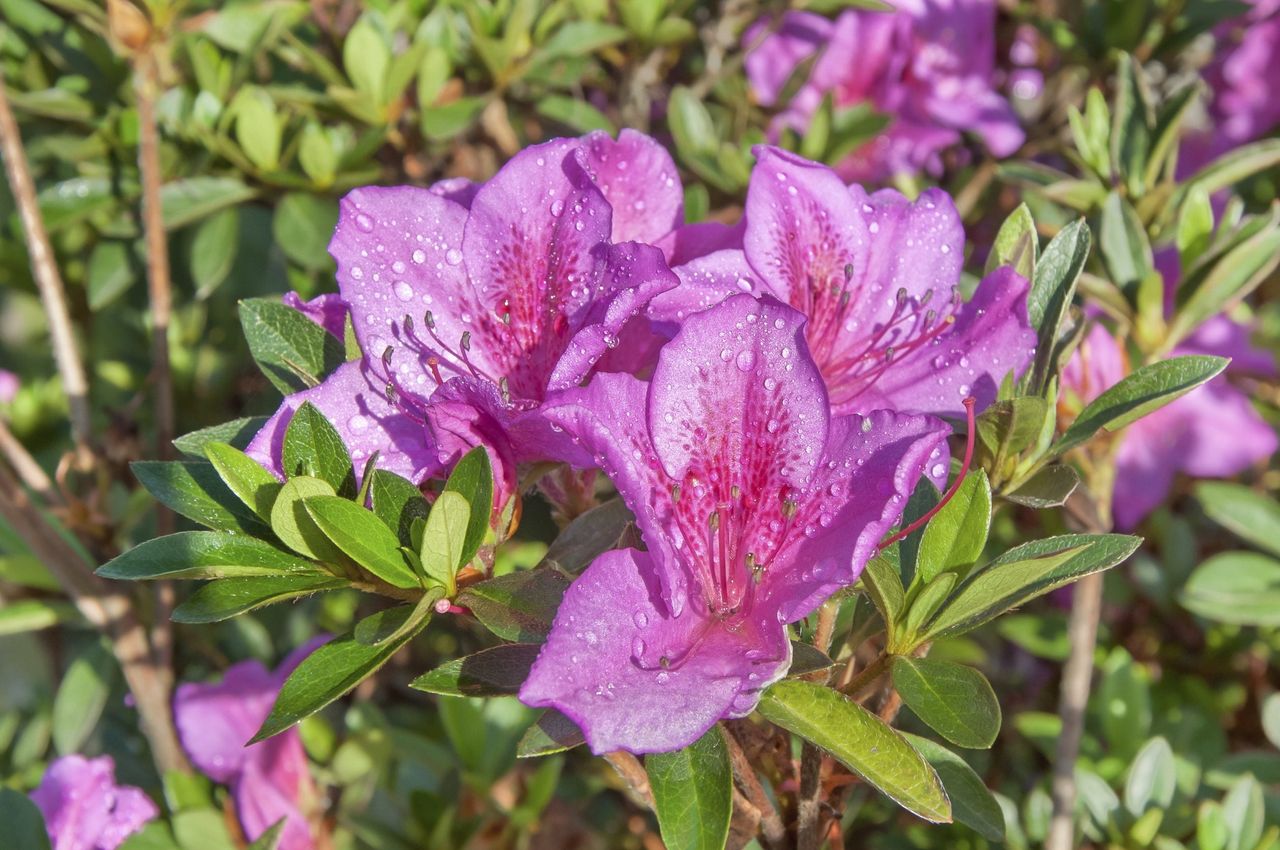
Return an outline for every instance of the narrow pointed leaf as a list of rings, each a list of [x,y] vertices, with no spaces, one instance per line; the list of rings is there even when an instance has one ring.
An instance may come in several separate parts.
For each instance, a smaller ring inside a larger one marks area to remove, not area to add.
[[[396,587],[407,588],[420,587],[419,580],[402,555],[397,537],[373,513],[342,497],[321,495],[304,499],[305,508],[313,521],[328,538],[349,557],[370,573]]]
[[[562,752],[584,744],[586,739],[577,725],[561,713],[553,709],[548,709],[540,714],[537,719],[524,734],[517,747],[517,758],[534,757]]]
[[[1059,506],[1065,503],[1080,482],[1079,475],[1073,467],[1063,464],[1054,464],[1044,468],[1013,492],[1001,494],[1005,500],[1028,507],[1042,509]]]
[[[1023,202],[1003,222],[992,245],[992,249],[985,266],[985,275],[1000,267],[1008,266],[1025,279],[1031,281],[1039,250],[1039,241],[1033,218],[1027,205]],[[1038,318],[1034,310],[1031,315],[1033,328],[1039,326]]]
[[[206,445],[205,454],[223,481],[242,502],[260,517],[269,521],[271,508],[282,485],[272,474],[243,452],[225,443],[215,441]]]
[[[1248,543],[1280,557],[1280,541],[1276,535],[1276,529],[1280,527],[1280,503],[1243,485],[1226,482],[1206,482],[1197,483],[1195,490],[1196,498],[1210,518]]]
[[[460,565],[466,565],[475,556],[488,530],[493,500],[493,475],[488,455],[484,448],[478,447],[466,453],[457,463],[446,482],[443,492],[456,492],[465,499],[470,509],[469,517],[460,553]]]
[[[97,569],[97,574],[106,578],[126,580],[171,579],[217,579],[233,577],[265,576],[286,573],[322,574],[314,564],[263,541],[243,535],[209,531],[192,531],[178,533],[145,541]]]
[[[920,719],[950,742],[962,747],[983,749],[991,747],[998,735],[1001,723],[1001,710],[995,694],[988,680],[975,669],[946,661],[898,656],[893,659],[892,680],[904,702]]]
[[[324,591],[347,587],[347,581],[332,576],[310,575],[282,575],[222,579],[206,583],[173,611],[172,620],[182,623],[208,623],[222,621],[261,607]]]
[[[959,756],[941,745],[927,739],[907,733],[903,733],[908,741],[929,763],[937,773],[950,800],[955,822],[968,826],[990,841],[1003,842],[1005,838],[1005,822],[1002,810],[992,794],[975,771]]]
[[[327,482],[339,495],[350,498],[356,494],[355,475],[350,455],[340,435],[334,427],[314,405],[307,401],[297,409],[287,426],[282,449],[282,466],[287,476],[310,476]]]
[[[205,449],[210,442],[221,442],[243,450],[266,422],[269,417],[263,416],[238,418],[237,419],[191,432],[175,439],[172,443],[181,453],[194,460],[202,460],[206,458]]]
[[[550,545],[544,558],[544,563],[555,566],[572,575],[578,574],[601,554],[618,546],[620,540],[635,518],[620,498],[614,498],[584,513],[573,520]]]
[[[675,752],[651,754],[644,759],[654,798],[655,809],[663,841],[670,850],[722,850],[727,839],[732,807],[732,776],[727,748],[718,724],[688,747]]]
[[[759,711],[768,720],[800,736],[833,755],[846,766],[907,810],[928,821],[942,823],[952,821],[951,806],[937,774],[924,758],[897,732],[866,709],[834,690],[800,680],[784,680],[769,688],[760,700]]]
[[[139,461],[131,464],[130,469],[144,487],[162,504],[188,519],[212,529],[237,532],[257,536],[270,536],[270,529],[224,483],[212,465],[206,462],[185,462]]]
[[[410,687],[435,694],[457,696],[491,697],[516,694],[523,683],[542,646],[534,644],[505,644],[450,661],[417,678],[410,683]]]

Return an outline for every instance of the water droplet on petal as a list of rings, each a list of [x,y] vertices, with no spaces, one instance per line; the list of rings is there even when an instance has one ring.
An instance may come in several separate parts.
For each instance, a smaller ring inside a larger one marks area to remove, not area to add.
[[[461,252],[455,248],[451,248],[446,253],[445,258],[448,263],[455,266],[461,263],[463,258]]]

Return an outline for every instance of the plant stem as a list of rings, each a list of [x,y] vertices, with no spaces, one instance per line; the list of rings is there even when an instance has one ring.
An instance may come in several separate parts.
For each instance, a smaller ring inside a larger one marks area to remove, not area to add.
[[[61,505],[63,501],[61,495],[45,471],[10,430],[6,422],[0,417],[0,453],[9,463],[24,485],[41,497],[47,505]]]
[[[67,399],[71,429],[79,461],[87,461],[91,441],[91,418],[87,381],[75,338],[64,286],[38,204],[36,192],[18,127],[10,108],[4,83],[0,79],[0,146],[10,187],[22,223],[32,271],[48,322],[55,359]]]
[[[845,694],[856,699],[862,695],[883,675],[887,672],[892,656],[887,653],[883,653],[851,678],[846,686],[842,689]]]
[[[1059,705],[1059,714],[1062,720],[1062,731],[1057,743],[1052,784],[1053,812],[1045,845],[1046,850],[1071,850],[1074,846],[1074,817],[1076,794],[1074,771],[1083,732],[1085,712],[1088,701],[1101,608],[1103,577],[1100,572],[1082,578],[1075,587],[1068,629],[1070,653],[1064,669]]]
[[[604,755],[604,759],[613,767],[626,783],[631,793],[639,803],[652,810],[654,806],[654,799],[646,770],[637,758],[630,753],[623,751],[615,751]]]
[[[785,850],[788,845],[786,829],[772,801],[758,778],[754,768],[745,754],[739,741],[726,726],[723,730],[723,737],[730,756],[730,763],[735,782],[753,806],[758,810],[760,817],[760,828],[764,846],[769,850]]]
[[[820,843],[819,826],[821,782],[822,750],[805,740],[802,745],[797,803],[797,850],[818,850]]]
[[[145,630],[134,612],[130,598],[92,574],[80,554],[48,524],[6,465],[0,463],[0,514],[23,540],[32,553],[47,567],[87,621],[110,639],[114,655],[121,667],[139,714],[142,730],[148,741],[156,768],[161,774],[171,770],[188,771],[189,766],[177,738],[172,718],[168,677],[158,675]]]

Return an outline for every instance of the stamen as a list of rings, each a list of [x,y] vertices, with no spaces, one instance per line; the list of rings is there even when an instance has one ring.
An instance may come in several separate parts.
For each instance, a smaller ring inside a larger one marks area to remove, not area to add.
[[[923,526],[944,507],[955,496],[968,473],[974,452],[976,431],[975,414],[976,399],[971,396],[962,401],[966,411],[967,429],[965,454],[959,474],[953,484],[935,506],[924,515],[877,546],[878,552],[907,536]]]

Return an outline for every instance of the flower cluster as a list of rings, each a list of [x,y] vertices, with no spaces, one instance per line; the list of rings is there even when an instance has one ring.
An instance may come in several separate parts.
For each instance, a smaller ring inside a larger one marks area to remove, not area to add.
[[[805,130],[826,95],[838,109],[864,104],[890,117],[888,128],[842,161],[839,170],[848,179],[877,180],[941,169],[941,152],[956,145],[965,133],[975,133],[995,156],[1007,157],[1020,147],[1025,137],[1007,100],[995,88],[995,0],[912,0],[896,3],[893,13],[850,8],[833,21],[814,13],[789,11],[779,19],[762,19],[745,33],[746,71],[754,94],[762,105],[782,107],[773,127]],[[783,101],[784,88],[805,62],[813,65],[796,94]]]
[[[648,551],[618,550],[600,557],[572,587],[521,696],[528,705],[557,707],[580,723],[593,750],[667,751],[689,744],[719,718],[751,712],[762,689],[785,673],[791,657],[785,625],[805,617],[837,589],[852,584],[922,477],[946,484],[948,426],[935,416],[960,414],[966,397],[988,405],[1005,375],[1020,373],[1034,352],[1023,280],[1007,268],[990,274],[967,304],[957,292],[965,243],[959,217],[946,194],[932,189],[913,202],[892,191],[868,193],[826,167],[777,149],[760,147],[743,220],[735,226],[684,223],[677,171],[663,147],[644,135],[625,131],[616,140],[601,133],[534,146],[516,156],[487,183],[359,189],[346,196],[330,251],[338,262],[339,295],[292,304],[336,335],[350,322],[364,357],[340,366],[322,385],[290,397],[254,440],[249,453],[278,471],[282,436],[294,410],[309,400],[336,425],[357,461],[377,455],[377,465],[420,482],[446,468],[467,448],[485,447],[497,476],[495,509],[514,497],[523,465],[549,461],[605,472],[635,515]]]

